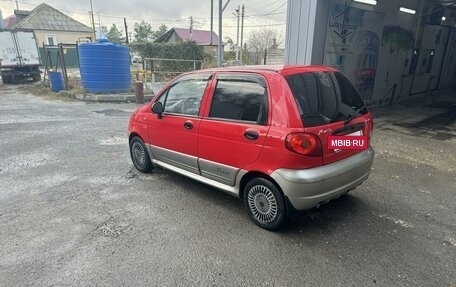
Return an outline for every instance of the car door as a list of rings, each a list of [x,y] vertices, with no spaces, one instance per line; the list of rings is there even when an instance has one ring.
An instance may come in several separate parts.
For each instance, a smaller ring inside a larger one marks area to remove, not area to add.
[[[206,87],[211,75],[209,74],[193,74],[184,76],[178,79],[167,88],[156,101],[162,103],[164,112],[160,116],[156,115],[150,123],[148,127],[149,139],[152,156],[155,160],[195,173],[199,174],[197,159],[197,139],[201,118],[199,113],[201,104]]]
[[[243,167],[256,161],[263,146],[268,130],[268,100],[266,80],[261,75],[237,73],[219,73],[213,83],[206,116],[202,119],[199,127],[198,148],[199,164],[201,175],[225,184],[233,186],[238,172]]]

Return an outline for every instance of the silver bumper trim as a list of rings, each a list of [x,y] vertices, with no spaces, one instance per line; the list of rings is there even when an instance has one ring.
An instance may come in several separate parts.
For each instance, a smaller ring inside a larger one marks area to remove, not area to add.
[[[273,172],[271,176],[279,185],[284,193],[288,198],[295,209],[300,210],[308,209],[327,201],[335,198],[361,184],[369,176],[374,157],[374,151],[370,146],[368,149],[343,160],[315,168],[299,170],[279,169]]]

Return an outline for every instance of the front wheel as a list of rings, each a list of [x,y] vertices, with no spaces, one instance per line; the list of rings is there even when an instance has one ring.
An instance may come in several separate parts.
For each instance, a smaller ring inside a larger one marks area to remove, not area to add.
[[[3,83],[8,84],[8,83],[12,83],[12,77],[8,76],[2,76],[2,79]]]
[[[130,153],[132,161],[136,169],[137,169],[142,172],[146,173],[151,171],[154,167],[144,143],[139,137],[133,137],[130,142]]]
[[[259,226],[268,230],[274,230],[279,228],[284,222],[286,218],[286,212],[284,198],[276,186],[268,180],[263,178],[254,178],[246,184],[244,191],[244,204],[247,212],[252,220]]]

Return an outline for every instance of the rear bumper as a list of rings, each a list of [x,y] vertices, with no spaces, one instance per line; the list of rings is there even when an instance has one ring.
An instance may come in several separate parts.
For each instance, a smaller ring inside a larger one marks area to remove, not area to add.
[[[41,73],[38,66],[19,66],[17,67],[6,67],[2,68],[1,72],[1,76],[4,77],[27,77],[35,75],[40,75]]]
[[[315,168],[301,170],[279,169],[273,172],[271,176],[279,185],[287,198],[296,210],[302,210],[309,209],[337,197],[361,184],[369,176],[374,157],[374,150],[370,146],[368,149],[346,159],[330,164]]]

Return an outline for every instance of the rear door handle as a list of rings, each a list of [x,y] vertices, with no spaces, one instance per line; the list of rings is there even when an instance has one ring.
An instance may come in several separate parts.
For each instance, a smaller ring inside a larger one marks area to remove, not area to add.
[[[247,130],[244,134],[245,137],[250,140],[255,140],[259,138],[259,133],[257,131],[251,130]]]
[[[193,128],[193,123],[191,121],[188,121],[184,122],[184,128],[188,130],[194,129]]]

